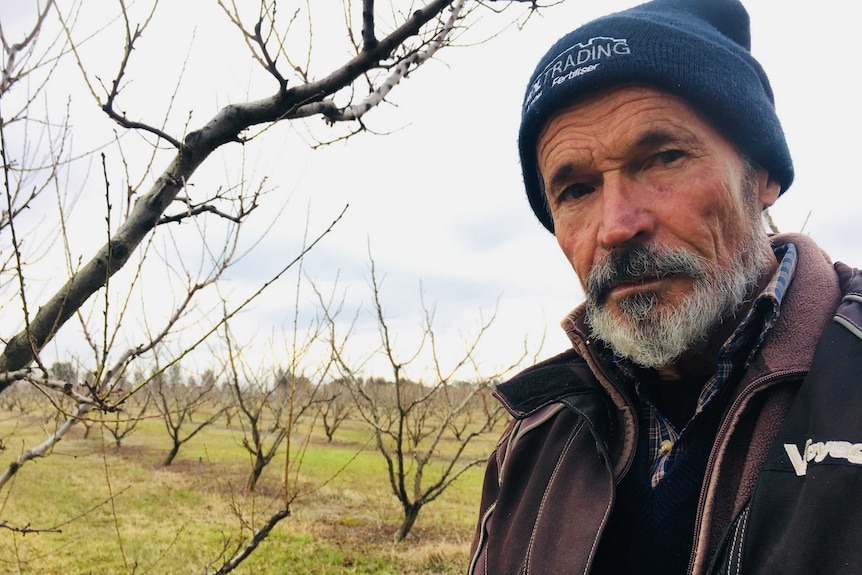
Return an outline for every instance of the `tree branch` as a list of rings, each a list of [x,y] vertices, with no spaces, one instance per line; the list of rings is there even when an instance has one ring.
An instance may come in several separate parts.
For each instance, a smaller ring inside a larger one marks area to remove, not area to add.
[[[15,70],[18,65],[17,57],[24,50],[32,46],[32,44],[38,36],[49,10],[53,7],[54,0],[49,0],[42,11],[38,16],[37,20],[32,29],[23,40],[10,46],[3,31],[2,23],[0,23],[0,41],[4,50],[7,54],[6,61],[0,75],[0,95],[6,93],[12,85],[20,79],[19,75]]]
[[[377,46],[377,41],[375,33],[374,14],[374,0],[363,0],[362,17],[363,26],[362,27],[362,50],[365,51],[372,50]]]
[[[138,25],[132,33],[124,5],[122,10],[126,33],[126,41],[120,67],[111,84],[111,88],[106,101],[101,108],[109,117],[125,128],[147,131],[169,142],[178,150],[182,143],[162,130],[141,122],[129,120],[124,113],[117,112],[115,108],[115,101],[120,91],[120,85],[126,73],[131,56],[136,41],[141,37],[143,30],[149,23],[155,10],[155,6],[142,26]]]
[[[231,572],[243,562],[260,544],[271,532],[274,527],[282,520],[290,516],[290,508],[284,507],[272,515],[264,526],[255,532],[252,538],[246,546],[238,553],[210,575],[224,575]]]
[[[243,219],[257,207],[257,203],[247,210],[243,210],[238,214],[234,216],[223,212],[214,206],[207,204],[191,207],[185,212],[176,214],[169,216],[164,216],[159,219],[158,225],[161,225],[178,222],[186,219],[192,217],[206,213],[212,213],[222,218],[239,224]]]
[[[331,98],[324,99],[303,105],[293,113],[291,117],[302,117],[319,114],[323,115],[331,122],[354,120],[361,118],[364,114],[381,103],[389,93],[409,72],[411,68],[420,65],[432,57],[445,43],[446,39],[453,29],[466,0],[447,0],[442,2],[436,2],[443,5],[438,13],[446,6],[451,4],[451,13],[445,25],[429,43],[425,50],[415,52],[400,60],[384,82],[360,103],[343,108],[339,108]],[[361,53],[353,62],[361,61],[366,54],[373,54],[379,51],[375,48]],[[424,16],[424,11],[420,10],[414,13],[413,18]],[[391,35],[379,43],[380,47],[388,42]],[[396,33],[407,25],[409,21],[397,29]],[[349,67],[349,63],[342,71]]]

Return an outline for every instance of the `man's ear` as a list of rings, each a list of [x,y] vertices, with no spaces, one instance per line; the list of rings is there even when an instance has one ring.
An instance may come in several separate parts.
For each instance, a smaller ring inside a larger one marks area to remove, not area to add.
[[[762,208],[767,208],[773,205],[779,196],[781,189],[781,183],[777,180],[772,178],[765,169],[757,168],[758,197]]]

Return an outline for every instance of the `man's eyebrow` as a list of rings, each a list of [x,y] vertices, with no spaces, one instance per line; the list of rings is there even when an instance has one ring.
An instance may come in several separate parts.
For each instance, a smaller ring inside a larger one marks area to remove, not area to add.
[[[546,191],[556,189],[570,182],[581,170],[579,164],[572,162],[567,162],[556,169],[553,173],[549,181]]]
[[[654,149],[672,143],[676,143],[685,144],[690,146],[695,144],[695,138],[687,133],[670,132],[665,130],[657,129],[652,129],[643,133],[635,140],[631,146],[631,150],[645,150]]]

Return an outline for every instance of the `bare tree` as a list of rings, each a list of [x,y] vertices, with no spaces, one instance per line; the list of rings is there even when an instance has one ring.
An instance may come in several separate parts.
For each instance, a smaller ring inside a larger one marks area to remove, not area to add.
[[[173,462],[181,447],[205,428],[215,422],[221,415],[225,407],[219,407],[212,402],[210,397],[216,384],[215,380],[203,385],[188,385],[182,381],[179,364],[175,364],[167,373],[155,376],[148,385],[148,391],[153,403],[160,414],[171,441],[171,448],[162,465],[168,466]],[[194,413],[204,412],[202,419],[196,424],[193,420]]]
[[[249,492],[253,492],[265,467],[271,463],[284,443],[288,452],[285,471],[285,489],[290,482],[290,437],[297,429],[298,422],[320,402],[319,391],[330,370],[331,362],[325,361],[314,368],[314,380],[302,373],[303,361],[311,348],[320,338],[320,327],[313,325],[305,333],[305,339],[301,341],[295,336],[299,331],[298,318],[295,314],[289,348],[285,352],[290,362],[287,368],[279,367],[272,369],[264,367],[253,368],[243,359],[226,324],[223,337],[227,347],[227,363],[224,369],[227,375],[227,386],[231,389],[242,433],[241,444],[251,457],[252,465],[247,487]],[[301,280],[301,269],[298,276]]]
[[[115,447],[120,450],[123,441],[133,433],[137,429],[139,424],[145,417],[152,402],[152,395],[148,393],[142,397],[138,394],[131,396],[126,402],[122,410],[111,413],[103,414],[99,421],[103,430],[109,434],[113,440]]]
[[[268,374],[265,368],[248,366],[236,344],[227,320],[224,325],[223,339],[227,349],[227,358],[224,370],[227,374],[226,387],[232,391],[242,435],[241,444],[250,456],[251,466],[249,477],[240,499],[244,502],[255,500],[255,492],[264,470],[275,458],[284,446],[284,462],[279,503],[261,526],[244,516],[244,503],[234,504],[234,511],[249,539],[239,539],[230,551],[227,546],[220,557],[223,565],[213,573],[227,573],[240,564],[263,540],[278,522],[290,515],[292,503],[301,495],[299,476],[303,458],[314,428],[313,421],[307,425],[303,436],[298,423],[307,413],[312,413],[317,401],[317,393],[322,383],[328,376],[332,364],[331,360],[322,362],[311,369],[311,378],[302,374],[304,363],[311,349],[320,339],[322,326],[315,320],[308,329],[300,330],[298,308],[299,289],[294,304],[293,328],[286,341],[287,349],[279,356],[288,358],[287,367],[278,367]],[[297,276],[297,287],[303,282],[301,266]],[[299,338],[300,331],[304,332],[304,339]],[[294,443],[295,434],[300,441]]]
[[[426,309],[424,315],[424,338],[412,352],[401,358],[394,346],[382,300],[381,286],[372,259],[371,266],[371,279],[373,302],[381,338],[379,352],[385,357],[391,371],[387,380],[378,378],[362,379],[362,362],[353,366],[344,353],[349,334],[339,336],[337,316],[321,297],[321,304],[327,311],[332,351],[344,379],[348,383],[358,414],[372,431],[377,450],[385,461],[391,490],[402,508],[402,521],[395,537],[398,542],[403,541],[411,531],[421,510],[439,497],[466,471],[486,461],[486,456],[470,457],[466,450],[471,442],[494,425],[498,417],[495,409],[475,418],[472,408],[476,400],[487,391],[491,382],[497,380],[523,360],[523,356],[501,372],[484,376],[477,373],[474,354],[481,340],[494,321],[493,316],[481,324],[476,335],[466,345],[463,355],[448,369],[444,369],[438,357],[433,324],[433,314]],[[430,348],[434,367],[433,380],[424,382],[410,380],[404,373],[419,357],[426,346]],[[467,387],[454,378],[464,368],[471,368],[475,374],[475,381]]]
[[[234,353],[229,354],[229,369],[228,382],[233,392],[242,431],[242,445],[252,458],[252,467],[247,486],[248,490],[253,492],[264,469],[273,459],[287,436],[288,429],[283,416],[286,406],[286,397],[272,379],[258,376],[247,371],[245,365],[239,366]]]
[[[355,405],[350,393],[349,383],[343,378],[339,378],[323,386],[319,394],[318,407],[322,425],[328,442],[332,442],[335,433],[350,417],[354,411]]]

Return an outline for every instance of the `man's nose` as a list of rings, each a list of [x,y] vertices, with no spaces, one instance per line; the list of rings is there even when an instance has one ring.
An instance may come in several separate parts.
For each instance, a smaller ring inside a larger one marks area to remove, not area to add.
[[[600,219],[598,242],[607,249],[614,249],[634,240],[645,243],[656,229],[655,213],[650,203],[651,199],[644,185],[618,172],[614,172],[604,175],[601,192]]]

